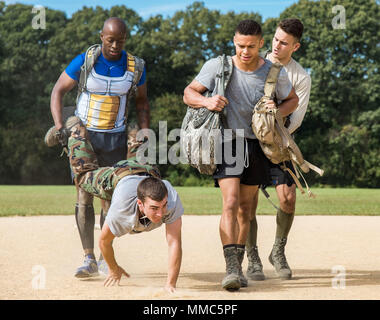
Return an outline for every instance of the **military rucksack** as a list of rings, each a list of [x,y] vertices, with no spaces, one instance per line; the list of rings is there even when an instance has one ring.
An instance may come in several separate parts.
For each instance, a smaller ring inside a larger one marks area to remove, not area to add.
[[[271,67],[266,79],[264,87],[264,95],[254,107],[252,118],[252,128],[255,135],[258,140],[263,151],[267,158],[274,164],[280,164],[282,169],[288,172],[293,178],[301,193],[305,193],[299,181],[299,175],[303,178],[307,188],[309,196],[313,196],[304,178],[298,168],[299,166],[303,172],[307,173],[311,169],[322,176],[324,171],[308,162],[304,159],[300,150],[289,132],[284,125],[285,118],[282,117],[278,108],[274,109],[269,109],[265,107],[265,102],[275,98],[275,91],[278,78],[282,65],[278,63],[273,63]],[[285,165],[285,161],[291,161],[293,165],[296,175]]]
[[[223,112],[210,111],[206,107],[196,108],[188,106],[187,111],[182,123],[181,130],[181,137],[180,142],[181,148],[189,164],[197,169],[202,174],[212,175],[216,169],[217,160],[221,154],[220,145],[221,147],[221,131],[225,125],[225,108]],[[215,81],[215,86],[213,92],[207,91],[202,94],[208,98],[217,94],[224,96],[225,90],[229,82],[233,67],[232,56],[218,56],[219,64]]]

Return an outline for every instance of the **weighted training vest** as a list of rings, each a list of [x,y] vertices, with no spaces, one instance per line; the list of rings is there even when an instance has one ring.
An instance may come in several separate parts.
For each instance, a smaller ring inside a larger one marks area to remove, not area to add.
[[[144,67],[144,60],[127,53],[127,67],[123,76],[119,77],[110,77],[97,74],[93,67],[101,52],[101,45],[92,45],[86,52],[85,61],[81,68],[80,79],[78,85],[78,91],[76,115],[80,118],[87,128],[93,131],[106,132],[117,132],[125,130],[125,123],[128,116],[127,108],[129,99],[136,91],[138,81],[140,80]]]

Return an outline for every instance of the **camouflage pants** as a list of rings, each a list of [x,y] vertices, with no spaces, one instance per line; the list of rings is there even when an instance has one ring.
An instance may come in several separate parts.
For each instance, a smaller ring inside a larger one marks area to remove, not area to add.
[[[88,134],[86,128],[78,118],[78,122],[70,129],[71,134],[68,140],[69,156],[70,167],[74,175],[75,184],[85,191],[92,195],[105,200],[111,200],[114,189],[121,178],[127,175],[146,173],[160,178],[160,174],[157,168],[147,165],[142,165],[138,163],[135,156],[137,149],[140,144],[136,142],[135,136],[128,136],[128,143],[130,147],[129,158],[118,162],[113,167],[99,167],[96,155],[88,138]]]

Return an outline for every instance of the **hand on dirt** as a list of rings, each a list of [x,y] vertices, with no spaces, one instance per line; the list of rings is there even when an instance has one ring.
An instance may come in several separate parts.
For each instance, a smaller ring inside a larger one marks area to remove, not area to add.
[[[175,287],[174,287],[171,285],[167,284],[164,288],[168,293],[174,293],[176,291]]]
[[[131,276],[121,267],[119,266],[118,265],[116,270],[111,270],[109,271],[110,273],[104,282],[104,286],[106,287],[115,285],[115,284],[119,285],[122,275],[126,275],[124,276],[129,277]]]

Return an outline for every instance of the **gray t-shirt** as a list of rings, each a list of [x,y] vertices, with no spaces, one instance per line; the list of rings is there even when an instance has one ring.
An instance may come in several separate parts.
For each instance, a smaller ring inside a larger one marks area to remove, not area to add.
[[[255,105],[264,94],[264,84],[272,62],[264,58],[265,64],[258,69],[252,72],[245,72],[234,66],[229,85],[227,86],[225,95],[230,103],[225,107],[227,111],[227,126],[236,134],[236,129],[244,129],[244,134],[245,138],[256,139],[251,126],[252,113]],[[220,63],[217,57],[206,62],[195,79],[210,91],[214,90],[216,76]],[[276,96],[278,100],[283,100],[288,96],[292,88],[292,85],[289,80],[286,71],[282,68],[279,75],[276,90]]]
[[[163,181],[168,191],[167,213],[159,223],[153,223],[147,219],[141,222],[139,218],[139,214],[137,202],[137,186],[146,176],[130,175],[121,179],[114,190],[110,207],[105,220],[111,231],[117,238],[128,233],[137,233],[145,231],[150,231],[161,226],[164,223],[169,224],[173,222],[183,215],[184,211],[181,201],[176,191],[168,181],[164,180]]]

